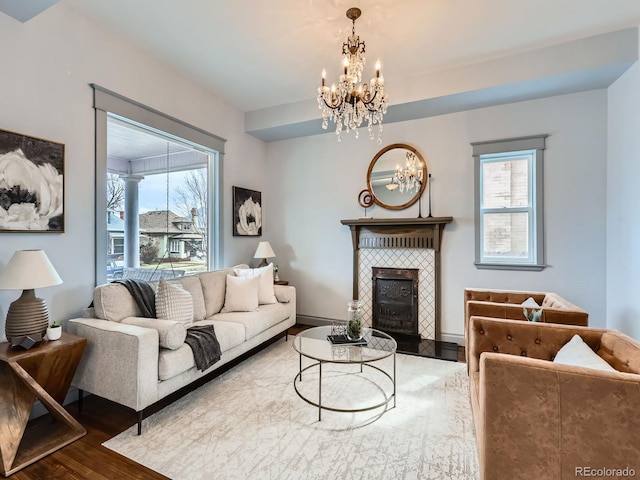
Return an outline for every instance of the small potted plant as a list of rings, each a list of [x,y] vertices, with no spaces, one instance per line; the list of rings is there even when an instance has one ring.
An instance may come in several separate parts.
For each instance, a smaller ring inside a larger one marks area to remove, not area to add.
[[[61,326],[58,322],[54,321],[47,329],[46,335],[48,340],[52,341],[60,339],[62,334],[62,330]]]

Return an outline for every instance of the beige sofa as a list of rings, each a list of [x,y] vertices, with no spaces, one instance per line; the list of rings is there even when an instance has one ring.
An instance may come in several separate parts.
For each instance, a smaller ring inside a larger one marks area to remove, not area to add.
[[[113,283],[95,287],[93,318],[75,318],[67,322],[66,329],[71,333],[87,338],[87,347],[71,385],[79,389],[103,397],[133,409],[138,413],[138,433],[140,433],[145,408],[212,372],[243,354],[278,336],[286,335],[287,330],[296,323],[296,299],[295,288],[291,286],[273,285],[277,303],[259,306],[257,310],[249,312],[221,312],[224,305],[227,274],[234,274],[232,268],[179,278],[170,282],[179,282],[193,297],[194,325],[213,324],[222,352],[220,360],[203,372],[196,368],[192,350],[185,342],[170,346],[174,349],[160,347],[162,343],[171,342],[172,321],[142,318],[138,307],[125,286]]]
[[[471,316],[469,329],[470,391],[482,480],[547,480],[570,479],[588,476],[600,478],[634,478],[640,471],[640,343],[617,331],[575,326],[503,320]],[[590,348],[617,371],[604,371],[552,362],[559,349],[575,335],[579,335]],[[599,475],[595,473],[608,470],[613,474]],[[624,472],[626,467],[627,475],[614,474]],[[629,469],[636,472],[629,476]]]

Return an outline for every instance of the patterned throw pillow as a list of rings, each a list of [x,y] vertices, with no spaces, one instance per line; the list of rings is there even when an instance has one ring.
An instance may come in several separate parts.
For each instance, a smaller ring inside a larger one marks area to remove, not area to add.
[[[156,317],[159,319],[179,321],[187,328],[192,325],[194,312],[192,295],[180,286],[169,283],[164,278],[160,278],[155,298],[156,310]]]

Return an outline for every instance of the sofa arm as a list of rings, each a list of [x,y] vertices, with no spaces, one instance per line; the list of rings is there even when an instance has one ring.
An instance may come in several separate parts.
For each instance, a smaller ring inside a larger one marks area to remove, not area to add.
[[[296,297],[296,292],[295,287],[291,286],[283,285],[274,285],[274,291],[276,298],[279,303],[291,303],[291,302],[295,303]]]
[[[480,361],[478,443],[482,473],[480,478],[498,480],[577,478],[579,468],[633,469],[640,473],[640,418],[637,414],[640,408],[640,375],[627,373],[601,371],[559,364],[537,359],[492,353],[484,353]]]
[[[154,329],[97,319],[77,318],[66,322],[69,332],[87,339],[87,345],[73,380],[72,384],[76,387],[139,411],[157,401],[159,338],[158,332]]]
[[[516,322],[509,320],[473,316],[470,320],[470,324],[468,332],[468,370],[470,374],[479,371],[479,361],[483,352],[500,353],[546,360],[553,360],[559,349],[570,340],[576,334],[580,335],[595,353],[599,350],[602,336],[607,330],[571,325],[563,325],[535,322]]]

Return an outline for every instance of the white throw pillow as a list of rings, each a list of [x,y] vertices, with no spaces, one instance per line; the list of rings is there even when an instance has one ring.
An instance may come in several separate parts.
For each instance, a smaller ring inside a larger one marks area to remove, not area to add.
[[[225,303],[222,312],[242,312],[255,311],[259,306],[258,298],[260,281],[260,277],[239,277],[231,275],[227,275],[226,282]]]
[[[536,301],[531,297],[530,297],[520,304],[525,308],[540,308],[540,304],[539,306]]]
[[[274,291],[274,283],[273,264],[271,263],[265,267],[250,269],[252,268],[234,268],[233,270],[236,276],[241,277],[260,277],[259,296],[259,304],[274,304],[278,302]]]
[[[155,298],[156,312],[156,316],[158,319],[179,321],[187,328],[191,326],[193,322],[194,311],[192,295],[179,285],[169,283],[164,278],[160,278]]]
[[[617,371],[608,364],[605,360],[600,357],[584,342],[580,336],[576,334],[572,339],[559,350],[553,362],[556,363],[584,367],[609,371]]]

